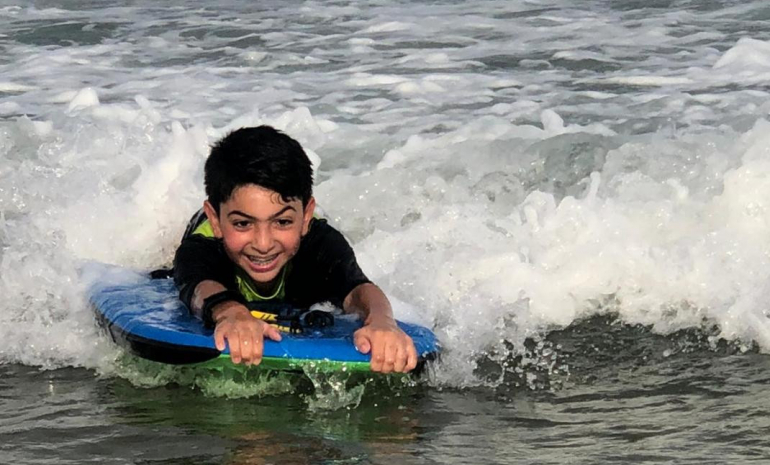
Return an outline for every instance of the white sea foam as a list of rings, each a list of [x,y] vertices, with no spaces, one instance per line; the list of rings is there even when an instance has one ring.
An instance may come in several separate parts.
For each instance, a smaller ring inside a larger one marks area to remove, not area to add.
[[[10,82],[0,82],[0,92],[14,93],[19,92],[25,92],[30,91],[35,89],[33,87],[26,85]]]
[[[480,354],[504,352],[507,340],[520,349],[523,340],[598,311],[617,311],[626,322],[650,324],[661,334],[710,321],[719,325],[725,337],[755,340],[770,352],[770,327],[764,312],[770,293],[770,178],[770,98],[757,84],[767,81],[767,36],[734,39],[730,16],[746,17],[763,6],[752,1],[721,12],[652,11],[642,19],[622,10],[578,10],[568,2],[546,1],[555,11],[527,13],[518,3],[435,5],[374,5],[362,11],[316,3],[302,11],[277,6],[269,15],[231,4],[240,19],[235,23],[226,11],[128,8],[80,11],[3,8],[0,43],[8,53],[0,61],[0,289],[4,299],[0,322],[0,361],[46,366],[111,364],[116,352],[95,329],[77,269],[91,259],[143,270],[169,263],[187,219],[203,201],[202,168],[210,144],[233,128],[266,123],[286,131],[307,147],[316,171],[316,193],[328,216],[351,238],[363,267],[393,298],[398,316],[435,327],[447,352],[436,380],[454,385],[476,384],[474,359]],[[60,20],[83,16],[104,28],[35,34],[26,21]],[[129,18],[131,23],[112,28],[113,17]]]
[[[685,77],[670,77],[649,75],[651,76],[633,76],[617,77],[608,79],[609,82],[639,86],[661,86],[682,85],[691,84],[694,82],[690,79]]]
[[[727,67],[735,68],[767,70],[770,69],[770,42],[761,41],[750,38],[743,38],[738,41],[736,45],[725,53],[714,65],[715,69]]]

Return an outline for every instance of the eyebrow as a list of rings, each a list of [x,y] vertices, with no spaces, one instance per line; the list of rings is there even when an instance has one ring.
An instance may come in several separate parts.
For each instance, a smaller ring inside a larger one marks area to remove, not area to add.
[[[276,213],[272,215],[267,219],[271,220],[280,216],[289,210],[296,211],[295,207],[290,206],[286,206]],[[247,214],[238,210],[235,210],[228,213],[228,217],[235,215],[239,215],[244,217],[250,220],[257,220],[257,218],[253,216]]]

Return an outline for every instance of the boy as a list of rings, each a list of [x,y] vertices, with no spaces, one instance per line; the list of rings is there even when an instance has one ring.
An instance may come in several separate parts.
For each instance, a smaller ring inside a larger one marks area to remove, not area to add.
[[[417,356],[413,342],[396,324],[389,301],[382,291],[368,280],[357,264],[354,253],[342,235],[324,220],[313,218],[315,201],[312,195],[312,169],[310,161],[297,141],[269,126],[237,129],[215,144],[205,165],[205,185],[207,197],[202,210],[191,221],[174,259],[174,280],[180,292],[180,298],[192,312],[207,324],[215,326],[215,345],[221,352],[228,343],[233,362],[257,365],[261,362],[264,336],[279,342],[282,337],[276,328],[252,316],[246,306],[246,302],[279,301],[301,309],[327,300],[347,312],[355,312],[365,319],[364,326],[354,333],[354,344],[361,353],[371,353],[371,368],[377,372],[408,372],[416,366]]]

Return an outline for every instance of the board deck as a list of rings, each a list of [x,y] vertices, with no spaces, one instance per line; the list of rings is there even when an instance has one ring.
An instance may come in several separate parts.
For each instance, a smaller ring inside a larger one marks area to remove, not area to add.
[[[89,271],[90,281],[88,296],[98,320],[115,342],[140,357],[159,362],[173,364],[205,363],[209,365],[231,364],[228,348],[222,353],[214,346],[213,329],[204,327],[200,320],[191,315],[178,298],[178,293],[171,279],[152,279],[148,276],[128,272],[121,274],[119,270],[102,265],[102,271],[92,266]],[[308,365],[331,371],[369,371],[370,356],[357,351],[353,344],[352,333],[363,325],[355,315],[335,315],[334,326],[318,329],[307,329],[301,334],[282,333],[282,341],[265,340],[262,368],[297,371]],[[399,326],[412,337],[421,363],[434,358],[438,352],[437,340],[429,329],[418,325],[398,322]]]

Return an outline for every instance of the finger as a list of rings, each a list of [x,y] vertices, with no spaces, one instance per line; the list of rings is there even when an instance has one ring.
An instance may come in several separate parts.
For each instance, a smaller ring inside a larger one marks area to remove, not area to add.
[[[281,341],[282,337],[279,330],[272,326],[268,324],[265,325],[264,335],[268,337],[270,339],[277,342]]]
[[[393,368],[393,372],[402,373],[405,371],[405,367],[407,363],[407,359],[408,353],[406,349],[399,345],[398,344],[395,361]]]
[[[371,349],[372,356],[371,357],[371,367],[372,371],[377,372],[383,372],[385,361],[385,348],[380,344],[376,345],[372,344]]]
[[[230,349],[230,357],[232,362],[236,364],[241,363],[242,358],[241,351],[241,346],[240,339],[236,331],[232,331],[226,335],[227,342]]]
[[[217,326],[214,333],[215,346],[220,352],[224,351],[226,347],[224,335],[225,331],[222,326]]]
[[[390,373],[394,371],[394,367],[396,356],[397,348],[392,342],[388,342],[385,347],[384,354],[384,361],[382,369],[382,373]]]
[[[262,335],[258,333],[254,339],[252,362],[253,365],[259,365],[262,361],[264,345],[264,340]]]
[[[418,356],[413,342],[410,342],[408,349],[407,348],[408,359],[406,367],[406,372],[412,371],[416,368],[418,360]]]
[[[240,344],[240,353],[244,364],[248,365],[252,364],[253,360],[254,350],[255,343],[253,334],[247,330],[242,330],[239,332]]]
[[[365,354],[369,353],[371,349],[371,343],[368,337],[362,331],[357,331],[354,335],[354,344],[357,350],[362,353]]]

